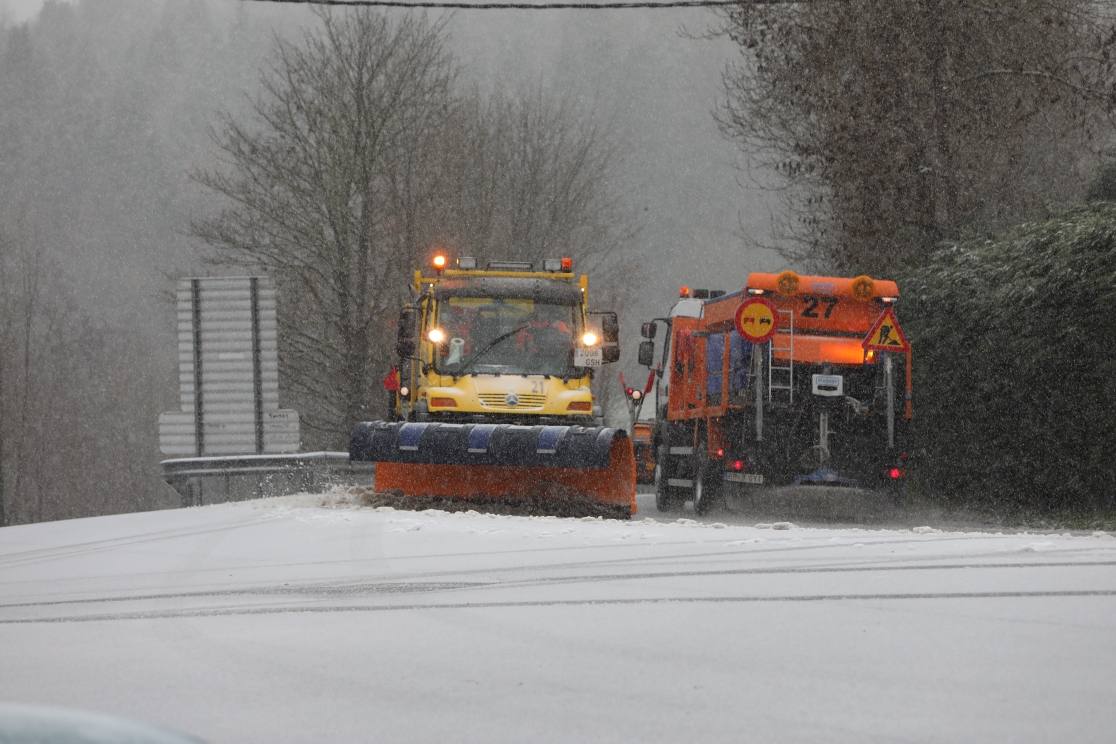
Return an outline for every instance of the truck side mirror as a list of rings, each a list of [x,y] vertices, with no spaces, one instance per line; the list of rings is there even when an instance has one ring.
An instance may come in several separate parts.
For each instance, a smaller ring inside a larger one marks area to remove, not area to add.
[[[646,340],[641,342],[638,348],[638,363],[642,366],[650,368],[654,362],[654,341],[650,340]]]
[[[414,357],[416,349],[416,329],[418,321],[418,309],[413,307],[405,307],[400,311],[397,335],[396,354],[403,359]]]
[[[657,324],[653,322],[644,322],[641,326],[641,336],[645,339],[654,339],[657,331]]]
[[[600,317],[602,341],[602,363],[612,363],[618,361],[620,357],[619,338],[619,326],[617,314],[612,311],[599,311],[591,314]]]
[[[616,344],[619,340],[619,327],[618,318],[616,312],[610,311],[592,313],[595,315],[599,315],[601,320],[602,340],[604,344]]]

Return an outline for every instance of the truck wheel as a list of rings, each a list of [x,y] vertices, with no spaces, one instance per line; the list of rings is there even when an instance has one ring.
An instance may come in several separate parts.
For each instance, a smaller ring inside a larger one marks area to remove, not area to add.
[[[668,470],[669,449],[665,446],[660,446],[657,451],[654,474],[655,492],[655,501],[657,510],[663,513],[678,512],[681,506],[681,501],[675,493],[675,489],[667,484],[670,474]]]
[[[723,477],[719,463],[710,462],[707,455],[703,454],[696,457],[693,503],[695,513],[699,515],[705,515],[714,507],[721,505],[723,496]]]

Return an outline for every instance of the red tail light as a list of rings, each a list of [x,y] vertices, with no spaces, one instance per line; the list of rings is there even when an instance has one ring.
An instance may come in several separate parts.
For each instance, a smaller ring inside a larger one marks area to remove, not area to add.
[[[889,477],[893,480],[898,480],[903,476],[903,472],[900,468],[896,467],[892,467],[888,472]]]
[[[715,454],[716,458],[721,459],[723,458],[725,454],[725,450],[722,448],[718,448],[715,452]]]
[[[732,465],[732,469],[737,472],[744,471],[744,462],[738,459],[733,461]]]

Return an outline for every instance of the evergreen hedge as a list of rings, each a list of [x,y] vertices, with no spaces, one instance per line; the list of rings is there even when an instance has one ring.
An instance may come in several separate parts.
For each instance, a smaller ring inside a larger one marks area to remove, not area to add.
[[[951,505],[1008,511],[1093,514],[1112,511],[1116,500],[1116,204],[1106,203],[1079,208],[1043,222],[1022,224],[999,238],[942,244],[925,265],[900,278],[904,299],[900,318],[914,347],[915,403],[915,478],[924,490]]]

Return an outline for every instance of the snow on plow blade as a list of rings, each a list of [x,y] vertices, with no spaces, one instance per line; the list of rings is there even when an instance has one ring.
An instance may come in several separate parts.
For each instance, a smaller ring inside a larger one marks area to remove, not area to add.
[[[628,518],[635,512],[635,463],[631,442],[623,430],[602,427],[382,422],[363,422],[355,426],[350,442],[350,460],[376,462],[375,489],[378,494],[396,492],[415,504],[459,501],[480,507],[530,505],[540,511],[565,515],[595,515]]]

